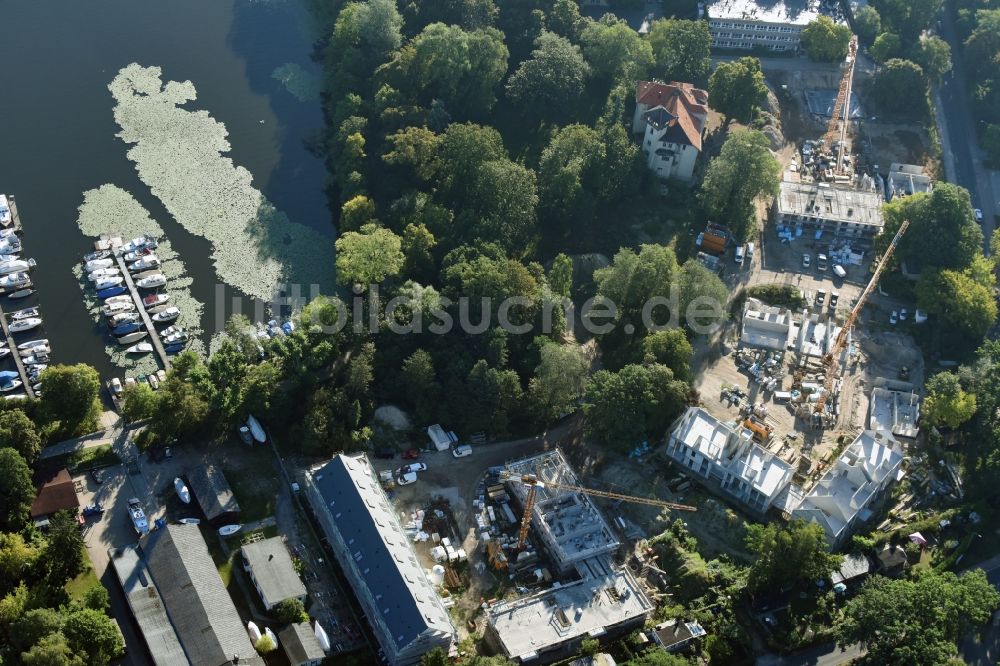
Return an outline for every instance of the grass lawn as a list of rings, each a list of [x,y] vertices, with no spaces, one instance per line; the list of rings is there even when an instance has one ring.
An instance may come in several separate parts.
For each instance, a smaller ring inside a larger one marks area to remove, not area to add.
[[[113,451],[111,444],[107,444],[101,446],[82,449],[73,453],[68,457],[67,462],[69,465],[82,468],[101,467],[120,464],[121,460],[117,454]]]
[[[234,465],[224,467],[223,471],[241,509],[240,522],[249,523],[273,515],[278,492],[279,476],[272,453],[269,448],[255,447],[241,456],[238,466]]]
[[[82,601],[85,593],[91,588],[100,584],[99,580],[93,567],[86,549],[83,550],[83,559],[85,570],[75,578],[66,583],[65,589],[71,600],[76,601]]]

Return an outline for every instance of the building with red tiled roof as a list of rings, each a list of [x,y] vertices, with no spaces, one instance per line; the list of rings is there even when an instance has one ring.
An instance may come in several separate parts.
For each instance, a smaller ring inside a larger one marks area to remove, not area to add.
[[[62,509],[69,509],[75,511],[79,508],[79,501],[76,492],[74,483],[66,468],[62,468],[58,472],[44,480],[38,489],[35,499],[31,505],[30,514],[31,518],[36,521],[41,521]]]
[[[642,134],[642,149],[647,158],[648,166],[662,179],[692,180],[696,160],[702,149],[702,138],[708,115],[708,93],[688,83],[649,81],[639,81],[636,88],[636,106],[633,122],[633,133]]]

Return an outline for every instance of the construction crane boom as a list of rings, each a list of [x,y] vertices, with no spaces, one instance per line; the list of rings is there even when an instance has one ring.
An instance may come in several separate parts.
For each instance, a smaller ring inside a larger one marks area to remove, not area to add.
[[[516,475],[512,474],[505,474],[500,476],[504,480],[519,480],[528,487],[519,534],[517,548],[520,552],[526,541],[535,502],[537,488],[544,487],[573,492],[577,492],[588,495],[642,504],[675,510],[690,511],[697,511],[697,507],[650,498],[633,496],[554,482],[543,481],[533,474]]]
[[[837,150],[837,161],[833,171],[837,175],[841,175],[843,171],[843,157],[845,148],[847,128],[849,123],[850,111],[850,100],[852,92],[854,70],[858,47],[858,39],[856,35],[852,35],[849,44],[846,61],[847,65],[840,82],[831,117],[824,138],[827,144],[831,144],[835,137],[839,137],[839,142]],[[843,114],[843,121],[838,134],[838,124]]]
[[[851,330],[855,324],[860,313],[871,293],[876,287],[881,275],[887,267],[892,256],[909,225],[909,220],[904,220],[897,231],[886,250],[876,265],[871,278],[852,309],[829,351],[823,358],[823,362],[826,369],[823,390],[814,408],[815,414],[824,412],[826,402],[838,375],[837,359],[845,348]]]

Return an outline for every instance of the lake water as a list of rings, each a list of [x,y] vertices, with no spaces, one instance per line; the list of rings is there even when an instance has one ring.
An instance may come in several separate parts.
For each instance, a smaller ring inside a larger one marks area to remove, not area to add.
[[[325,165],[305,149],[305,141],[321,130],[322,116],[318,99],[306,99],[294,84],[285,85],[273,74],[290,70],[318,77],[318,69],[310,58],[316,31],[302,2],[295,0],[92,0],[84,3],[59,0],[5,0],[1,14],[4,34],[0,48],[0,192],[15,195],[24,227],[24,256],[38,259],[33,277],[46,327],[31,336],[51,339],[53,363],[91,363],[105,378],[123,373],[110,363],[71,269],[92,245],[75,224],[83,192],[109,182],[131,192],[159,223],[194,279],[192,294],[206,305],[202,328],[214,332],[218,281],[211,262],[209,242],[186,231],[139,179],[112,115],[114,102],[107,86],[121,68],[133,62],[162,68],[164,81],[192,81],[199,97],[187,107],[206,111],[228,128],[232,160],[253,174],[253,184],[294,221],[313,227],[333,239],[333,228],[324,193]],[[20,308],[35,304],[34,298],[15,302]]]

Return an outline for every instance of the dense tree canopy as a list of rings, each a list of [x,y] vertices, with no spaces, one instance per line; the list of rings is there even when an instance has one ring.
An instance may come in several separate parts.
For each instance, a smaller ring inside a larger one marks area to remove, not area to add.
[[[922,30],[930,27],[936,15],[943,5],[944,0],[874,0],[870,3],[879,13],[883,27],[888,27],[908,40],[916,40]]]
[[[530,59],[524,61],[507,82],[507,92],[512,101],[527,115],[545,118],[560,118],[569,114],[582,95],[585,82],[590,73],[590,68],[578,47],[564,38],[549,32],[544,32],[538,38]]]
[[[702,187],[702,197],[707,211],[714,221],[728,225],[738,241],[749,239],[755,227],[755,213],[753,202],[759,196],[773,196],[777,194],[780,177],[780,165],[770,152],[768,139],[761,133],[754,130],[741,130],[728,135],[719,155],[710,161]]]
[[[6,531],[17,532],[27,523],[28,513],[35,496],[34,487],[31,480],[31,471],[24,459],[18,451],[12,448],[0,448],[0,530]]]
[[[670,368],[676,378],[686,382],[691,380],[691,363],[693,356],[693,349],[683,329],[675,328],[656,332],[643,339],[643,346],[646,363],[657,363],[662,364]]]
[[[85,364],[76,365],[53,365],[42,372],[42,381],[45,386],[40,405],[40,410],[47,420],[57,425],[56,430],[64,436],[79,436],[96,430],[100,408],[98,397],[100,388],[99,375],[95,369]]]
[[[870,45],[881,32],[881,18],[877,10],[870,5],[866,5],[859,8],[855,14],[855,29],[861,43],[865,45]]]
[[[766,101],[767,90],[759,59],[752,57],[743,57],[733,61],[720,63],[710,77],[708,92],[712,107],[724,114],[729,118],[748,124],[755,117],[759,108]]]
[[[652,48],[657,68],[656,75],[668,81],[689,82],[703,87],[707,79],[711,65],[711,37],[706,21],[666,19],[657,19],[651,24],[647,39]]]
[[[965,268],[980,253],[983,245],[983,232],[975,220],[969,192],[960,186],[939,182],[931,193],[919,193],[912,196],[897,198],[884,206],[885,229],[876,242],[879,249],[884,249],[895,233],[904,219],[910,220],[909,230],[901,240],[895,255],[895,260],[901,262],[909,258],[917,259],[920,265],[943,268]]]
[[[586,433],[591,442],[620,451],[627,451],[644,442],[661,438],[668,425],[683,411],[688,390],[687,384],[675,379],[670,369],[662,365],[627,365],[617,372],[602,370],[591,376],[587,389],[584,410],[586,417]]]
[[[927,395],[921,409],[921,417],[930,426],[944,426],[955,428],[967,421],[976,413],[976,395],[963,390],[958,377],[950,372],[942,372],[933,376],[926,384]]]
[[[922,69],[927,76],[935,83],[939,83],[944,75],[952,69],[951,50],[949,44],[938,36],[922,36],[913,50],[912,58]]]
[[[596,131],[584,125],[574,124],[558,129],[541,156],[538,178],[541,221],[546,225],[561,232],[569,231],[574,221],[585,220],[593,216],[595,203],[605,183],[606,157],[605,145]]]
[[[582,31],[580,39],[584,56],[589,63],[595,76],[610,81],[624,78],[630,80],[644,77],[654,61],[653,52],[649,42],[645,40],[623,20],[616,18],[610,13],[598,21],[588,22]]]
[[[68,644],[77,654],[85,654],[87,663],[91,666],[101,666],[122,655],[125,648],[120,631],[112,619],[102,612],[91,609],[81,609],[69,613],[66,617],[63,629]]]
[[[767,525],[753,524],[747,527],[746,546],[756,556],[749,570],[748,587],[757,591],[781,589],[797,582],[812,582],[825,579],[841,564],[844,556],[828,553],[824,530],[817,523],[795,520],[786,527],[773,523]]]
[[[842,23],[835,23],[829,16],[821,15],[806,26],[803,30],[801,36],[802,44],[811,59],[815,61],[828,62],[838,62],[844,59],[847,54],[851,35],[850,27]]]
[[[357,232],[348,232],[341,235],[336,242],[337,254],[337,279],[342,284],[357,284],[366,285],[382,283],[386,278],[397,275],[403,266],[404,257],[401,248],[401,239],[394,232],[369,222]]]
[[[888,32],[883,32],[876,37],[870,51],[871,55],[875,62],[880,64],[887,63],[890,59],[897,58],[902,52],[902,42],[900,38],[897,34]]]
[[[540,362],[529,385],[529,402],[536,418],[543,423],[549,423],[575,408],[575,403],[582,395],[586,386],[590,363],[580,348],[574,345],[562,345],[549,341],[540,348]]]
[[[860,642],[867,651],[866,662],[870,664],[909,666],[936,666],[947,663],[957,654],[956,643],[970,629],[985,622],[1000,602],[1000,597],[981,569],[974,569],[960,577],[950,572],[940,573],[925,571],[914,580],[902,579],[897,580],[879,576],[869,578],[858,596],[849,601],[844,610],[844,621],[836,629],[838,640],[842,645]]]
[[[41,438],[36,425],[21,409],[11,409],[0,413],[0,448],[12,448],[18,451],[27,462],[32,463],[36,460],[41,450]]]
[[[881,67],[873,78],[870,89],[872,97],[884,112],[904,114],[908,116],[922,116],[927,109],[925,76],[921,67],[912,61],[895,58],[891,58]]]

